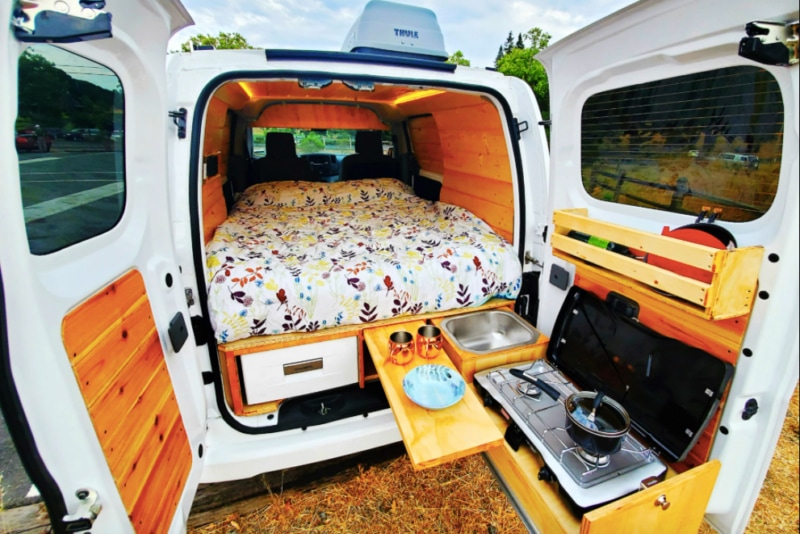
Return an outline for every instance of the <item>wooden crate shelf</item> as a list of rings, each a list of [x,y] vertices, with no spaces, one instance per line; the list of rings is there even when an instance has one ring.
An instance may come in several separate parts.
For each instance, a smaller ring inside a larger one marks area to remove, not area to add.
[[[555,210],[554,217],[555,230],[551,242],[555,256],[574,263],[587,263],[595,265],[666,294],[665,300],[671,300],[673,305],[705,318],[715,320],[745,315],[750,313],[757,286],[759,271],[763,256],[763,247],[744,247],[731,250],[722,250],[669,237],[637,230],[590,218],[586,209]],[[571,230],[598,237],[627,247],[637,255],[653,254],[672,259],[711,273],[711,283],[705,283],[635,259],[568,237]]]

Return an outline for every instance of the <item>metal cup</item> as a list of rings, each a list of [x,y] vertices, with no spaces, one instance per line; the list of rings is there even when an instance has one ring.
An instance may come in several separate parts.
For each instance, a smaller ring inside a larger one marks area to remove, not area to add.
[[[416,351],[422,358],[429,359],[434,359],[439,355],[442,349],[442,339],[441,330],[437,327],[433,325],[424,325],[418,329],[416,339]]]
[[[412,360],[414,355],[414,348],[413,337],[408,331],[396,331],[390,335],[389,344],[388,343],[390,361],[395,364],[404,365]]]

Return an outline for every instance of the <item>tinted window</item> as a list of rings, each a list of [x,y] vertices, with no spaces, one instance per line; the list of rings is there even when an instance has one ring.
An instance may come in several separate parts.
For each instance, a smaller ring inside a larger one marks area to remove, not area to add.
[[[34,254],[46,254],[103,233],[113,227],[122,215],[125,197],[124,152],[124,96],[120,80],[111,70],[102,65],[50,45],[35,45],[27,48],[19,58],[18,114],[15,126],[16,149],[18,153],[24,214],[30,251]]]
[[[757,219],[768,210],[774,199],[778,184],[784,123],[783,105],[779,85],[770,74],[756,67],[733,67],[657,81],[618,89],[594,95],[585,104],[582,113],[582,176],[585,189],[594,197],[602,200],[696,215],[706,206],[721,209],[719,219],[741,222]]]

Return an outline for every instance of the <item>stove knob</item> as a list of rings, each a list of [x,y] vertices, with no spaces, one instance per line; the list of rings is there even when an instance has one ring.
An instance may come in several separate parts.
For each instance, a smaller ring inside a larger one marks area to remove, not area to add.
[[[544,465],[539,471],[538,475],[538,479],[547,482],[556,482],[557,480],[555,475],[548,466]]]

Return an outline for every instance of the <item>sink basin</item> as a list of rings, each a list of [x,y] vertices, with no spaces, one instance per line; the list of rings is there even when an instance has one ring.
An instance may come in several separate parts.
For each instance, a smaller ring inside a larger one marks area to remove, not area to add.
[[[535,343],[538,338],[539,334],[533,327],[514,314],[506,311],[496,310],[487,310],[448,318],[442,321],[441,326],[451,340],[462,350],[479,354],[487,354],[520,346]]]

